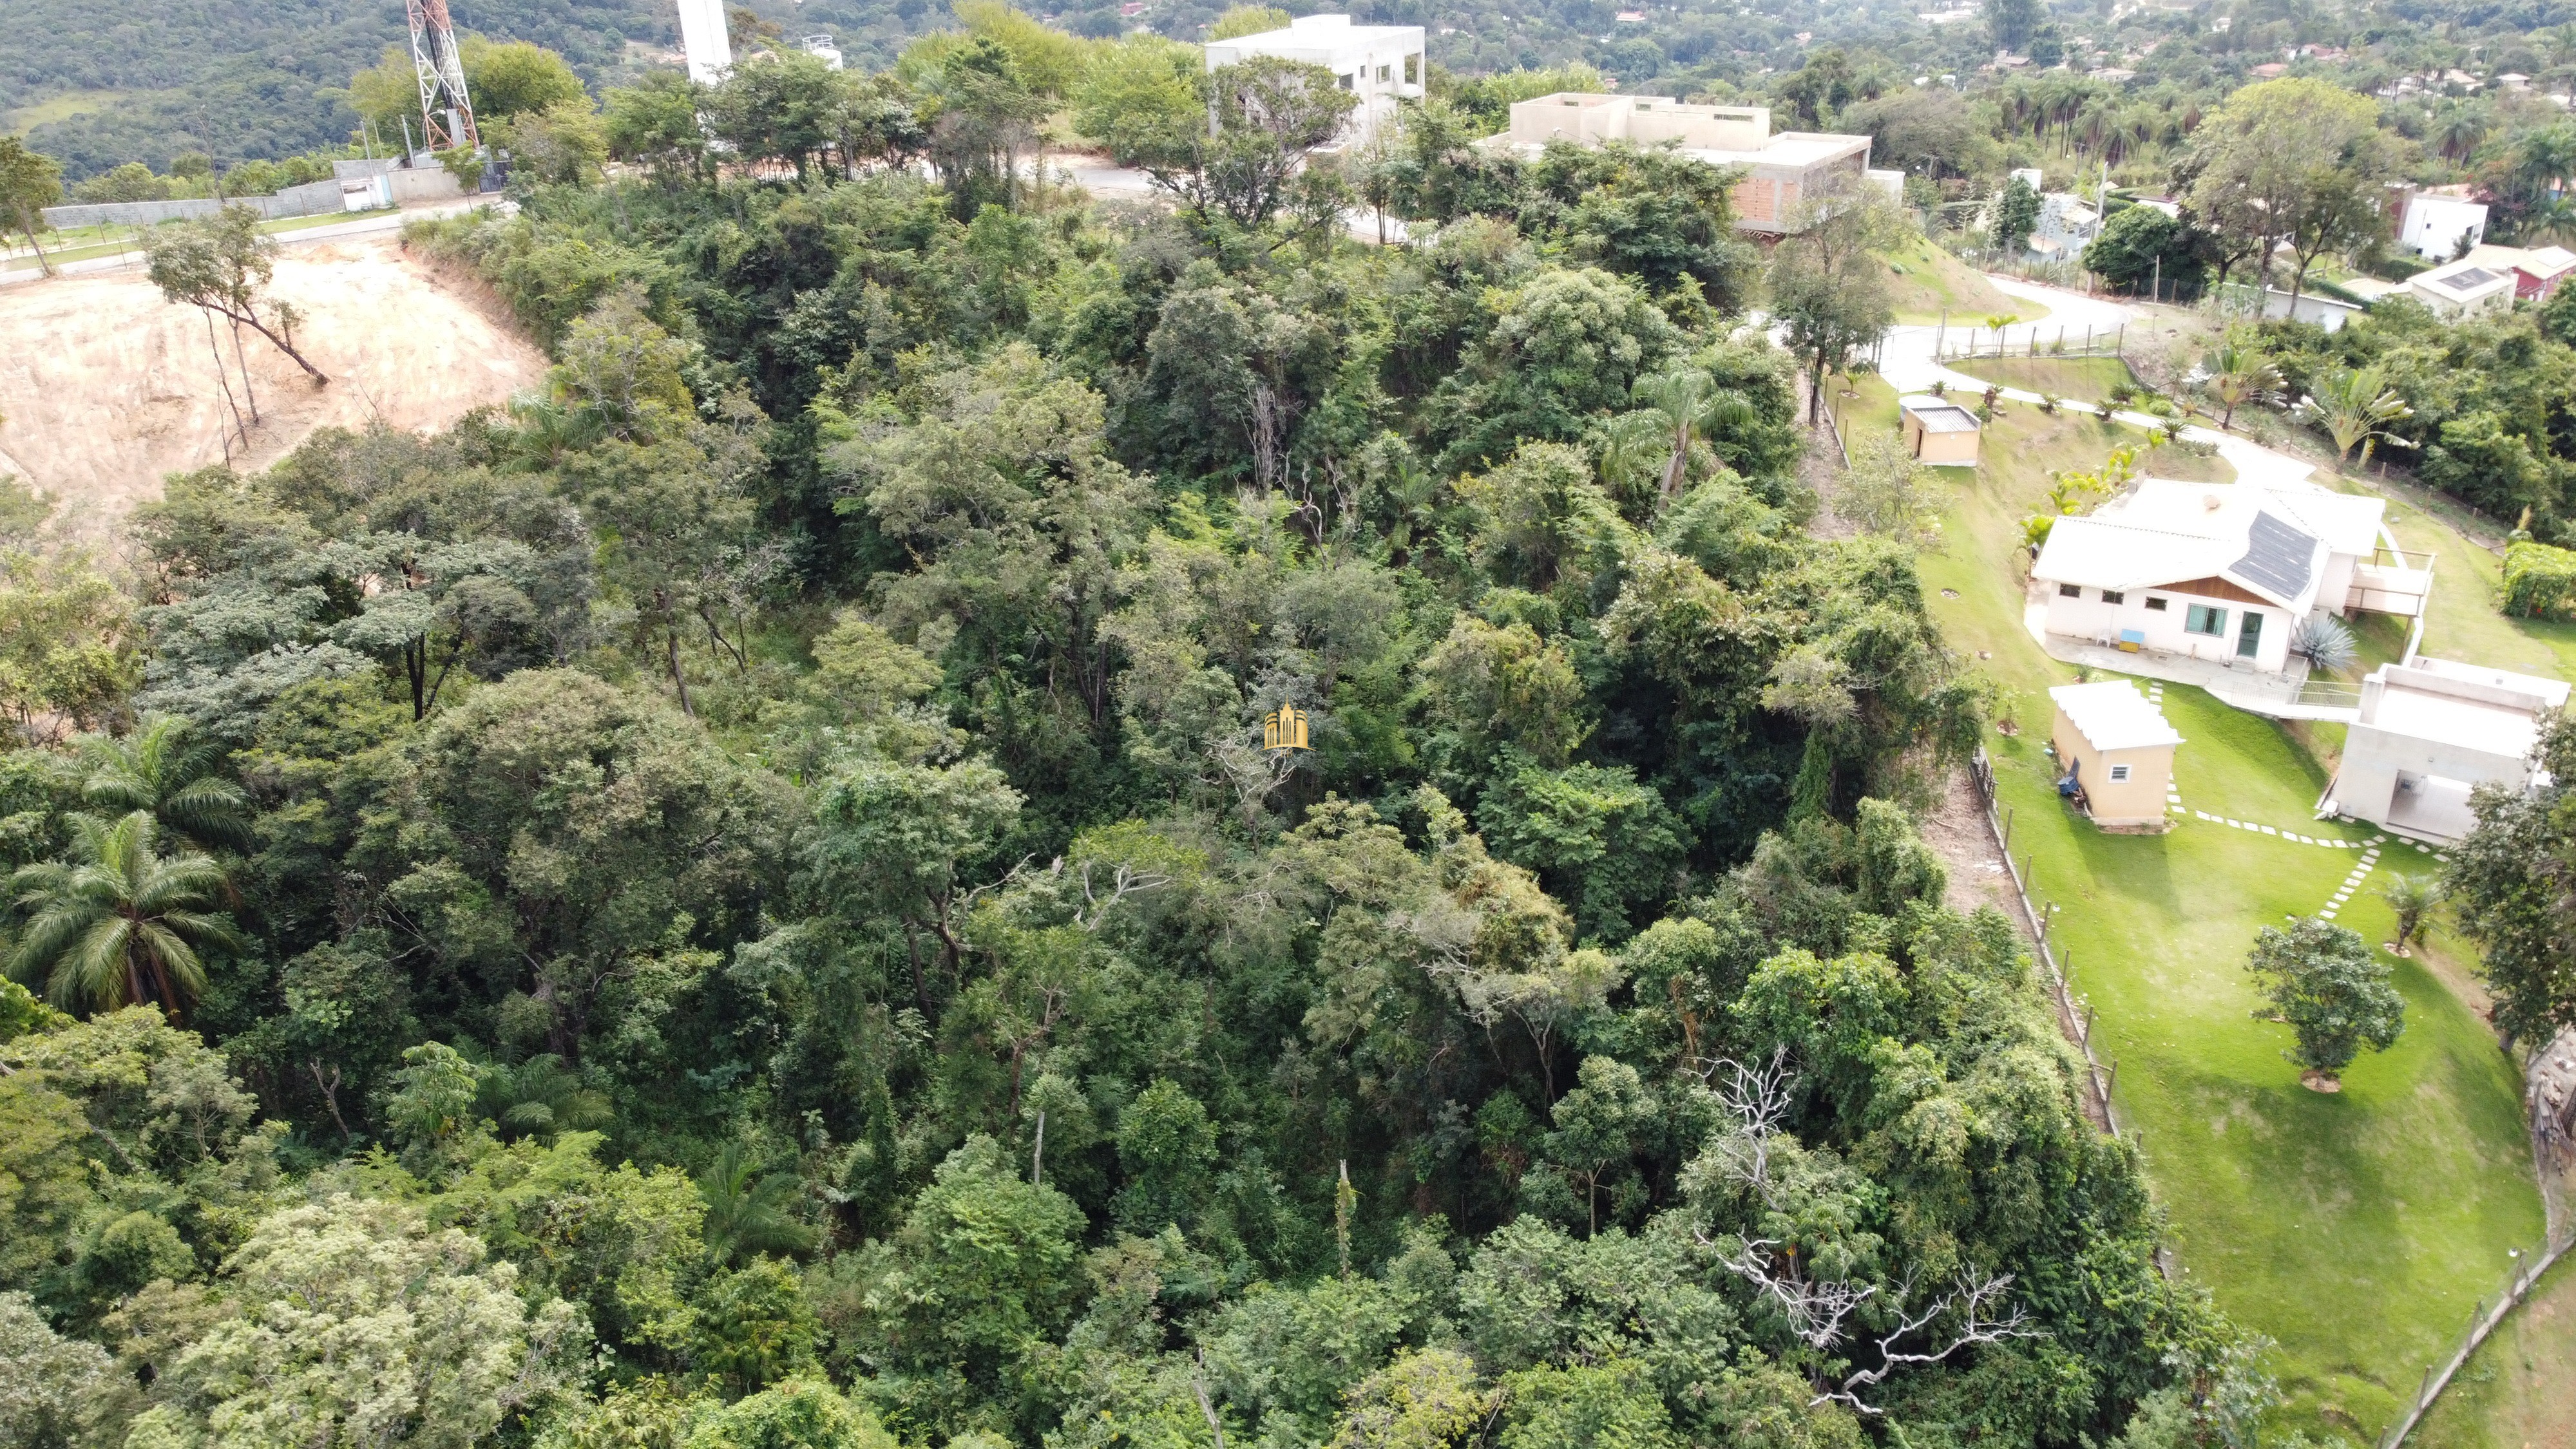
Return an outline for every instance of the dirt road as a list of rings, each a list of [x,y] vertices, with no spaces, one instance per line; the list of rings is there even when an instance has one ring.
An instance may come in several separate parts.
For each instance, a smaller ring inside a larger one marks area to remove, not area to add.
[[[0,471],[14,472],[61,500],[63,521],[79,535],[103,539],[137,503],[157,497],[165,474],[225,462],[231,421],[201,313],[167,304],[138,270],[98,276],[68,276],[0,289]],[[237,467],[262,468],[322,426],[362,427],[375,417],[409,430],[430,430],[542,380],[545,358],[478,297],[405,255],[397,239],[373,236],[294,247],[278,257],[272,293],[303,313],[296,343],[332,381],[319,389],[269,343],[244,331],[252,390],[263,418],[245,448],[234,438],[230,458]],[[219,326],[215,338],[231,363],[232,334]]]

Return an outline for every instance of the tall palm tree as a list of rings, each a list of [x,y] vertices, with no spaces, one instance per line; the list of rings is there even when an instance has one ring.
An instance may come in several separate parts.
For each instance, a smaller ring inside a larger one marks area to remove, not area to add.
[[[1694,367],[1681,367],[1639,379],[1634,386],[1635,395],[1663,418],[1669,430],[1670,451],[1662,474],[1661,493],[1667,499],[1677,496],[1685,479],[1692,443],[1716,430],[1742,427],[1755,417],[1749,402],[1736,392],[1719,387],[1708,372]]]
[[[43,977],[47,999],[65,1010],[104,1010],[148,1002],[174,1017],[204,986],[201,944],[239,945],[241,937],[214,905],[229,887],[220,866],[203,854],[162,855],[158,848],[159,824],[149,811],[136,810],[111,823],[86,815],[72,815],[74,863],[48,862],[23,866],[11,877],[16,908],[30,920],[9,965],[22,982]]]
[[[116,815],[140,810],[151,814],[163,829],[198,847],[248,850],[253,843],[249,799],[239,786],[215,773],[221,750],[210,741],[192,737],[188,722],[175,716],[152,716],[124,739],[102,734],[82,739],[78,759],[84,801],[94,809]]]

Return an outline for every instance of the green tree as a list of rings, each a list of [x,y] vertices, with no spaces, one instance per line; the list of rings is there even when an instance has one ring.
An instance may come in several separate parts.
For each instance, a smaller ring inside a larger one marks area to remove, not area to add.
[[[793,1174],[769,1171],[755,1147],[737,1139],[726,1142],[698,1177],[698,1189],[705,1208],[703,1232],[711,1254],[719,1263],[757,1254],[795,1254],[812,1249],[816,1235],[792,1215],[791,1206],[799,1185]]]
[[[1893,312],[1884,281],[1885,267],[1872,254],[1897,240],[1905,226],[1877,191],[1855,181],[1818,187],[1798,201],[1798,227],[1774,252],[1770,278],[1771,314],[1783,329],[1789,352],[1806,362],[1809,374],[1809,422],[1820,419],[1825,374],[1847,366],[1855,355],[1874,346],[1892,323]]]
[[[609,155],[619,160],[643,162],[668,186],[687,176],[703,180],[709,175],[708,138],[701,118],[711,103],[704,89],[681,71],[650,71],[633,86],[611,89],[606,93],[603,138]]]
[[[2082,253],[2085,268],[2113,286],[2131,292],[2158,288],[2160,295],[2196,295],[2207,266],[2207,239],[2190,222],[2154,207],[2138,205],[2114,213]]]
[[[2463,933],[2482,948],[2482,977],[2495,1001],[2494,1021],[2509,1046],[2516,1041],[2546,1042],[2561,1028],[2576,1024],[2576,916],[2555,881],[2576,864],[2576,773],[2576,730],[2576,716],[2560,716],[2539,740],[2534,757],[2552,782],[2528,793],[2484,789],[2471,796],[2477,824],[2453,849],[2440,886]]]
[[[1501,1396],[1497,1391],[1480,1388],[1474,1360],[1453,1348],[1401,1349],[1388,1364],[1350,1390],[1349,1406],[1331,1441],[1331,1449],[1450,1449],[1482,1426],[1492,1414]]]
[[[2376,959],[2356,932],[2314,917],[2303,917],[2287,928],[2263,926],[2245,968],[2259,977],[2272,1009],[2255,1015],[2285,1020],[2297,1034],[2297,1047],[2284,1056],[2330,1083],[2364,1046],[2385,1051],[2403,1031],[2404,1000],[2389,983],[2390,969]]]
[[[225,318],[237,329],[248,325],[293,361],[319,386],[329,381],[293,344],[293,330],[300,317],[291,305],[262,297],[272,278],[277,243],[259,229],[260,214],[246,206],[226,206],[218,215],[179,222],[157,229],[145,253],[150,280],[172,305],[187,304]]]
[[[1202,67],[1196,49],[1141,30],[1097,51],[1072,91],[1072,122],[1077,133],[1102,144],[1120,165],[1131,165],[1176,143],[1179,135],[1194,126],[1204,126],[1206,107],[1199,78]]]
[[[0,224],[25,234],[45,276],[53,275],[52,263],[45,255],[37,236],[44,209],[59,202],[62,196],[61,170],[54,158],[29,150],[17,136],[0,136]]]
[[[1255,228],[1266,224],[1288,200],[1290,185],[1310,149],[1337,136],[1356,101],[1323,67],[1262,55],[1198,76],[1199,104],[1186,114],[1176,109],[1156,112],[1150,132],[1140,128],[1132,144],[1136,163],[1204,225],[1218,214],[1239,227]]]
[[[466,87],[478,121],[487,123],[546,112],[569,103],[588,111],[589,97],[577,75],[561,54],[526,41],[495,42],[471,33],[460,40],[459,54],[465,73]]]
[[[112,1359],[95,1344],[59,1336],[25,1294],[0,1291],[0,1444],[10,1449],[69,1449],[85,1440],[85,1430],[112,1411],[115,1395]]]
[[[1601,1364],[1562,1368],[1538,1367],[1505,1377],[1505,1424],[1497,1442],[1504,1449],[1548,1449],[1579,1445],[1589,1449],[1669,1449],[1680,1442],[1673,1433],[1668,1412],[1641,1365],[1624,1359]]]
[[[1993,203],[1992,235],[1995,249],[2008,255],[2019,255],[2037,223],[2040,210],[2040,195],[2022,178],[2014,175],[1997,194]]]
[[[513,1266],[486,1263],[483,1246],[460,1230],[430,1231],[415,1207],[336,1195],[265,1216],[225,1264],[221,1284],[240,1314],[224,1317],[174,1355],[154,1391],[160,1402],[135,1420],[129,1443],[250,1449],[285,1436],[338,1449],[366,1444],[424,1449],[469,1449],[514,1414],[550,1410],[581,1376],[587,1337],[578,1309],[556,1297],[522,1302]]]
[[[1207,1190],[1210,1170],[1217,1157],[1218,1132],[1202,1105],[1169,1079],[1157,1079],[1120,1113],[1116,1137],[1121,1167],[1127,1181],[1117,1204],[1118,1220],[1131,1231],[1149,1235],[1171,1225],[1193,1226]]]
[[[1235,5],[1223,12],[1209,27],[1208,40],[1221,41],[1287,28],[1291,22],[1290,12],[1271,6],[1249,5]]]
[[[2392,165],[2372,100],[2319,78],[2289,77],[2250,85],[2236,92],[2194,132],[2189,197],[2194,212],[2238,233],[2259,252],[2271,241],[2287,242],[2294,254],[2293,305],[2316,258],[2326,251],[2353,245],[2386,226],[2379,184]]]
[[[691,1424],[679,1449],[895,1449],[895,1442],[867,1408],[851,1403],[826,1382],[813,1378],[794,1378],[702,1415]]]
[[[101,1011],[148,1002],[175,1018],[206,986],[200,948],[209,945],[240,946],[243,942],[219,906],[229,887],[222,869],[202,854],[163,855],[159,848],[159,825],[150,813],[138,810],[111,822],[83,815],[72,817],[74,863],[47,862],[21,867],[11,879],[16,909],[28,919],[10,966],[20,979],[44,979],[47,998],[64,1009]]]

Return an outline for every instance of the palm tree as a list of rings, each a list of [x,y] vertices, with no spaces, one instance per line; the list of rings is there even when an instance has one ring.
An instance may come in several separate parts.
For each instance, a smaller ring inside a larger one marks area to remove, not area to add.
[[[612,1115],[606,1096],[584,1085],[579,1074],[568,1068],[561,1056],[546,1052],[512,1067],[489,1067],[483,1073],[476,1104],[477,1113],[494,1121],[506,1138],[527,1136],[550,1144],[559,1133],[604,1125]]]
[[[2392,952],[2400,957],[2407,956],[2410,942],[2420,934],[2424,917],[2439,900],[2439,886],[2433,877],[2399,874],[2381,887],[2379,893],[2395,914],[2395,939]]]
[[[2210,373],[2209,385],[2224,409],[2221,421],[2223,430],[2231,429],[2233,414],[2237,407],[2278,387],[2281,380],[2277,369],[2253,348],[2231,337],[2217,350]]]
[[[2362,448],[2362,462],[2366,465],[2378,440],[2402,441],[2387,430],[2387,425],[2412,416],[2411,408],[2386,384],[2383,371],[2375,366],[2355,369],[2331,368],[2319,374],[2308,404],[2338,446],[2338,463],[2348,458],[2356,444]]]
[[[2459,106],[2449,111],[2435,128],[2430,137],[2442,157],[2453,162],[2464,162],[2485,139],[2488,129],[2486,120],[2474,110]]]
[[[153,816],[164,830],[199,848],[251,848],[250,801],[239,786],[215,773],[221,751],[212,742],[191,738],[187,721],[173,716],[152,716],[128,737],[90,736],[80,742],[78,766],[84,800],[98,811],[120,814],[141,810]]]
[[[1678,494],[1684,481],[1691,448],[1696,440],[1715,430],[1744,426],[1755,418],[1750,403],[1739,394],[1719,387],[1709,373],[1698,368],[1681,367],[1639,379],[1634,386],[1634,394],[1662,417],[1669,430],[1670,450],[1661,481],[1661,494],[1668,499]]]
[[[2562,194],[2551,196],[2536,202],[2523,219],[2520,229],[2522,236],[2532,239],[2545,239],[2562,245],[2576,237],[2576,199]]]
[[[766,1173],[763,1160],[739,1140],[727,1142],[696,1181],[706,1208],[702,1236],[719,1261],[766,1252],[791,1254],[812,1248],[813,1232],[788,1214],[787,1203],[797,1188],[793,1177],[784,1173]]]
[[[240,945],[240,936],[214,905],[229,887],[217,863],[202,854],[162,855],[158,849],[159,824],[150,812],[138,809],[111,823],[81,813],[71,816],[76,864],[48,862],[21,867],[12,877],[16,908],[31,919],[11,961],[11,972],[24,982],[43,976],[47,999],[66,1010],[113,1009],[149,1001],[175,1019],[184,1001],[204,990],[201,944]]]

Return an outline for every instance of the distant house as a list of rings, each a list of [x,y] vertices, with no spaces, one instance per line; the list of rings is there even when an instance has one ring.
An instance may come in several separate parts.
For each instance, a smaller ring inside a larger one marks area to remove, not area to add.
[[[1560,92],[1512,104],[1509,130],[1479,144],[1534,159],[1553,141],[1595,147],[1616,139],[1642,147],[1666,146],[1709,165],[1740,168],[1746,173],[1731,194],[1738,229],[1779,235],[1798,228],[1798,202],[1841,175],[1879,185],[1901,195],[1902,172],[1868,167],[1872,140],[1866,135],[1772,131],[1770,109],[1757,106],[1685,105],[1669,97]]]
[[[1427,78],[1425,32],[1422,26],[1356,26],[1347,13],[1300,16],[1284,29],[1207,43],[1203,52],[1209,72],[1258,56],[1273,56],[1320,65],[1334,73],[1337,85],[1359,99],[1340,139],[1322,150],[1368,140],[1404,99],[1421,99]]]
[[[2164,825],[2175,750],[2184,740],[2129,680],[2112,680],[2054,687],[2048,691],[2056,710],[2050,739],[2058,762],[2060,795],[2079,801],[2096,824],[2114,830]]]
[[[2474,822],[2468,798],[2475,785],[2494,784],[2518,792],[2532,783],[2531,754],[2543,712],[2563,708],[2571,691],[2565,682],[2419,656],[2405,665],[2381,665],[2363,683],[2359,719],[2349,726],[2336,780],[2328,789],[2325,808],[2418,839],[2446,842],[2463,837]]]
[[[2101,231],[2101,219],[2094,205],[2075,193],[2043,193],[2040,209],[2026,246],[2033,254],[2053,260],[2073,260]]]
[[[2278,488],[2148,479],[2091,515],[2058,518],[2030,574],[2045,592],[2045,633],[2131,651],[2158,651],[2272,674],[2287,669],[2292,632],[2312,612],[2420,614],[2431,585],[2431,570],[2410,567],[2384,529],[2384,500],[2301,486]]]
[[[2523,300],[2544,300],[2553,294],[2558,284],[2576,269],[2576,253],[2557,245],[2535,248],[2510,247],[2496,244],[2481,244],[2473,248],[2463,261],[2489,270],[2511,270],[2516,277],[2515,298]]]
[[[2516,296],[2519,274],[2511,268],[2490,268],[2466,259],[2411,276],[2406,284],[2408,294],[2441,316],[2454,319],[2509,309]]]
[[[2435,262],[2446,261],[2481,242],[2490,210],[2485,204],[2469,200],[2466,195],[2426,191],[2405,195],[2397,226],[2399,244]]]
[[[2251,68],[2251,74],[2260,79],[2274,79],[2286,74],[2289,68],[2284,62],[2269,62]]]

